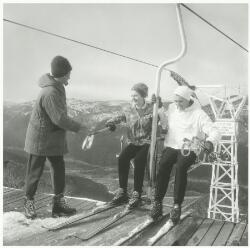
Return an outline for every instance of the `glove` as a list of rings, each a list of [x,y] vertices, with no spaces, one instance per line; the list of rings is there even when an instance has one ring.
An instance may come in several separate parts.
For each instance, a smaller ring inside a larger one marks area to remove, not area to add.
[[[204,147],[205,145],[204,149],[205,153],[210,154],[212,152],[214,152],[212,151],[214,150],[213,143],[209,141],[205,141]]]
[[[160,109],[163,105],[160,95],[158,98],[158,106]],[[155,104],[157,99],[156,98],[155,94],[153,94],[151,98],[152,105],[153,104]]]
[[[108,129],[112,132],[116,130],[116,125],[111,121],[109,122],[108,122],[104,125],[108,128],[110,128]]]
[[[118,116],[115,121],[112,122],[115,124],[120,124],[122,122],[126,122],[126,118],[125,114],[121,114],[123,115]]]

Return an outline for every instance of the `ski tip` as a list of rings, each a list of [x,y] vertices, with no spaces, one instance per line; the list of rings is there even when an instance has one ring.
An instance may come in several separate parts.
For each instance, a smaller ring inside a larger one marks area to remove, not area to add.
[[[152,246],[154,244],[154,240],[150,238],[147,242],[148,247],[149,246]]]
[[[43,225],[40,226],[45,229],[50,229],[50,227]]]
[[[61,228],[54,228],[50,226],[41,225],[41,227],[49,231],[54,231],[59,229]]]

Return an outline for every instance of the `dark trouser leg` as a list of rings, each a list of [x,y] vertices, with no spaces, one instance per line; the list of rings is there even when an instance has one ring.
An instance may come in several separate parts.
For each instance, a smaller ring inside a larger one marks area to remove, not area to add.
[[[145,168],[146,168],[147,158],[149,146],[148,144],[144,144],[137,153],[134,160],[134,167],[135,165],[134,172],[134,190],[140,193],[140,194],[142,193],[142,189],[144,176]]]
[[[120,188],[122,188],[125,190],[127,189],[128,177],[130,164],[130,160],[135,157],[137,150],[138,152],[138,147],[132,144],[130,144],[124,148],[121,153],[118,159],[118,164],[119,182]]]
[[[33,199],[37,189],[38,184],[44,168],[46,157],[44,156],[39,156],[30,154],[28,160],[26,172],[26,197],[31,200]]]
[[[52,184],[54,192],[55,196],[56,195],[63,193],[65,188],[65,164],[63,156],[49,156],[48,159],[50,161],[51,165],[51,172]]]
[[[175,163],[177,159],[177,154],[178,154],[177,150],[169,147],[166,147],[163,152],[159,163],[159,168],[157,174],[156,184],[155,199],[157,201],[162,201],[166,193],[170,177],[170,176],[173,166]]]
[[[189,156],[183,156],[179,150],[176,164],[175,183],[174,188],[174,203],[177,204],[181,205],[184,199],[185,192],[187,183],[187,171],[190,166],[195,163],[196,156],[194,152],[191,152]]]

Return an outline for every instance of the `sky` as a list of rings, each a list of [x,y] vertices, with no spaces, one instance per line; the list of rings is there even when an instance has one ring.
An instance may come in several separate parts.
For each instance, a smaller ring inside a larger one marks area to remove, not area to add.
[[[136,82],[143,82],[148,85],[150,94],[154,93],[157,68],[123,58],[88,47],[21,27],[7,22],[3,22],[3,101],[22,102],[33,100],[37,97],[39,90],[37,83],[41,75],[50,72],[50,60],[58,54],[68,58],[73,68],[71,78],[66,90],[68,98],[75,98],[83,100],[129,100],[131,94],[130,89]],[[175,8],[175,4],[156,4],[150,3],[138,4],[92,4],[82,3],[74,4],[4,3],[3,8],[3,18],[28,25],[64,36],[105,49],[157,65],[176,56],[181,47]],[[186,9],[181,7],[187,42],[187,54],[175,64],[168,67],[183,76],[191,85],[226,85],[226,94],[247,94],[248,66],[248,53],[213,29]],[[187,5],[245,47],[248,48],[248,4],[196,4],[187,4]],[[161,83],[161,95],[164,100],[171,100],[177,84],[169,76],[168,72],[163,72]],[[225,89],[221,88],[201,90],[204,92],[222,97],[225,93]],[[205,96],[202,92],[200,98],[205,101]]]

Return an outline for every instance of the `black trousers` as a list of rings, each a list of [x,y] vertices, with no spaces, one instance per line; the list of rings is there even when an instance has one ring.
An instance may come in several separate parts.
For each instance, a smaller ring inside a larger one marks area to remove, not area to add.
[[[130,144],[124,148],[121,153],[118,160],[119,186],[125,190],[127,190],[128,177],[130,165],[130,160],[134,158],[134,190],[139,192],[140,193],[142,192],[143,182],[145,169],[146,167],[149,144],[145,144],[141,146],[137,146],[132,144]]]
[[[180,149],[174,149],[167,146],[163,151],[161,157],[157,174],[156,187],[155,196],[155,200],[162,201],[166,193],[170,178],[170,175],[174,164],[176,164],[175,178],[174,189],[174,203],[181,205],[184,199],[187,182],[187,171],[190,166],[195,163],[196,156],[194,152],[191,152],[189,156],[182,156]]]
[[[56,195],[64,192],[65,184],[65,164],[63,156],[47,156],[49,157],[34,155],[30,154],[28,160],[26,174],[26,197],[29,199],[34,199],[34,196],[36,192],[38,184],[44,169],[46,158],[48,159],[51,165],[51,176],[54,193]]]

